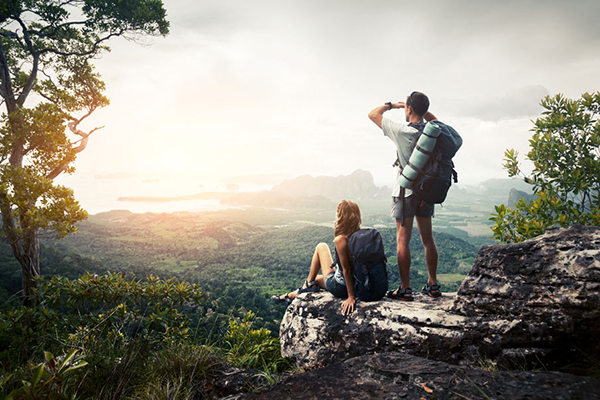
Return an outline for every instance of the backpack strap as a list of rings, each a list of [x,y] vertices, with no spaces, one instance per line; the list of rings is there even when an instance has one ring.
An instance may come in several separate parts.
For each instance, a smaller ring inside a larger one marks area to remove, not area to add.
[[[430,156],[434,153],[432,151],[428,151],[417,145],[416,145],[415,149],[426,155]],[[436,139],[437,138],[431,137],[433,136],[428,135],[423,132],[423,135],[428,136],[428,137]]]
[[[410,162],[406,165],[409,166],[410,166],[418,173],[417,177],[424,175],[425,173],[423,170],[417,167],[411,163]],[[406,179],[412,183],[415,183],[413,182],[417,179],[411,179],[406,176],[401,172],[401,175]]]

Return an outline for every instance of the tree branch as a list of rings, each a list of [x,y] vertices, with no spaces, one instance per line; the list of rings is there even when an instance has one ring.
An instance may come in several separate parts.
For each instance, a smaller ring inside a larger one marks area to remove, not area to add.
[[[87,24],[85,23],[89,21],[70,21],[56,26],[48,25],[36,31],[32,31],[30,32],[34,32],[40,36],[46,37],[49,38],[53,38],[52,36],[56,34],[57,31],[64,27],[70,26],[73,25],[82,25]],[[49,33],[45,33],[44,31],[53,27],[53,31]]]
[[[36,79],[39,65],[39,54],[33,54],[33,58],[32,69],[30,74],[24,87],[16,101],[17,105],[23,106],[28,96],[32,89],[34,83]]]
[[[20,18],[16,17],[15,19],[21,26],[23,30],[23,37],[29,51],[33,58],[32,65],[32,69],[26,83],[23,88],[22,92],[16,100],[16,103],[21,106],[24,104],[32,88],[37,76],[37,71],[39,64],[39,58],[40,54],[36,52],[33,46],[29,33],[25,24]]]
[[[111,33],[104,37],[97,40],[88,51],[78,52],[75,51],[71,52],[60,51],[60,50],[53,48],[47,48],[39,50],[40,55],[47,53],[51,53],[62,56],[67,57],[74,56],[83,57],[92,55],[97,53],[99,47],[101,43],[108,40],[113,37],[118,36],[122,36],[125,31],[121,30],[116,33]]]
[[[14,94],[11,83],[10,75],[10,71],[8,67],[8,63],[6,58],[2,44],[0,44],[0,96],[6,101],[7,105],[7,110],[10,114],[15,108]]]
[[[82,131],[77,129],[77,125],[84,119],[88,117],[93,111],[91,111],[83,117],[78,120],[71,121],[67,124],[72,133],[82,137],[81,139],[72,144],[80,143],[78,146],[73,148],[73,150],[76,154],[82,152],[87,146],[89,140],[89,136],[96,131],[103,128],[105,126],[93,128],[88,134]],[[68,161],[56,167],[46,177],[51,180],[54,179],[61,174],[66,170],[68,166]]]

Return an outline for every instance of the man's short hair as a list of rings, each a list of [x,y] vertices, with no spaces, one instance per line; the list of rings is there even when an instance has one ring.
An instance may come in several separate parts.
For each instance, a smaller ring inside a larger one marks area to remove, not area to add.
[[[424,116],[428,110],[430,103],[428,97],[424,94],[420,92],[414,91],[407,99],[406,103],[406,107],[412,107],[415,113],[420,116]]]

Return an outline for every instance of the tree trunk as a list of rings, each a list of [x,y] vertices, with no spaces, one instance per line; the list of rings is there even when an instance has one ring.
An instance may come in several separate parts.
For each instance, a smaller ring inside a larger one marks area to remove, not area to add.
[[[22,276],[23,304],[29,307],[35,306],[32,297],[35,284],[35,278],[40,276],[39,249],[39,228],[24,228],[22,233],[17,228],[10,204],[6,193],[0,192],[0,208],[2,219],[2,229],[16,259],[20,264],[22,268]]]
[[[32,307],[35,305],[33,301],[33,290],[36,284],[35,278],[40,277],[39,242],[39,229],[34,229],[30,232],[26,232],[26,236],[23,240],[23,244],[21,257],[17,259],[21,265],[22,271],[23,304],[28,307]]]

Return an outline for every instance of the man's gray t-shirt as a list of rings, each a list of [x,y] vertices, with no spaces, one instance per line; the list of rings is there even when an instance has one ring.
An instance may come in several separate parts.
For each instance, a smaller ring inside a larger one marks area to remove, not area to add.
[[[411,146],[417,135],[418,130],[405,123],[394,121],[383,116],[382,123],[382,128],[384,135],[390,138],[394,143],[396,147],[400,163],[395,184],[392,193],[392,197],[399,197],[400,193],[400,188],[399,181],[403,167],[407,164],[411,154],[410,152]],[[405,195],[407,197],[412,194],[412,190],[406,188]]]

